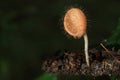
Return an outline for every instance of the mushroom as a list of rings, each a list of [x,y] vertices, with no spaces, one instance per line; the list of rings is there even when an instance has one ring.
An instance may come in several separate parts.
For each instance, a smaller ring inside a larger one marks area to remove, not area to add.
[[[89,62],[88,47],[88,39],[86,31],[87,23],[86,17],[82,10],[81,10],[78,8],[73,8],[69,9],[65,14],[64,19],[64,29],[68,34],[72,36],[76,39],[77,38],[78,39],[82,37],[83,35],[84,39],[84,43],[85,41],[84,46],[85,56],[87,65],[89,66]]]

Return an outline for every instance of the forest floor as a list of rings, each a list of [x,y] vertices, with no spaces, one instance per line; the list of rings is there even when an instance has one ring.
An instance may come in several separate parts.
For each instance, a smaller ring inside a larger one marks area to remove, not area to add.
[[[85,58],[84,50],[78,51],[69,51],[65,50],[63,51],[61,50],[56,52],[55,55],[53,55],[43,61],[42,68],[45,72],[48,72],[53,73],[57,75],[62,74],[79,75],[85,75],[100,76],[107,75],[109,76],[114,75],[118,75],[119,77],[120,73],[120,48],[117,48],[113,46],[113,47],[106,48],[102,43],[99,49],[95,48],[93,48],[89,49],[89,56],[90,66],[88,67],[86,63]]]

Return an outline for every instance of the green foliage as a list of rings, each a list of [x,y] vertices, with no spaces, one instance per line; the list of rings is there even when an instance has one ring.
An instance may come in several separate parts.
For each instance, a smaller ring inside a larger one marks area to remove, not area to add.
[[[120,80],[120,76],[118,75],[111,75],[110,80]]]
[[[120,80],[120,76],[116,75],[106,76],[97,76],[95,77],[96,76],[86,75],[79,75],[81,76],[77,75],[73,75],[67,74],[69,75],[65,74],[67,75],[62,75],[62,74],[58,76],[55,75],[51,73],[44,73],[44,74],[35,79],[35,80],[100,80],[104,79],[109,80],[118,80],[116,79]],[[59,79],[57,79],[57,78],[58,78]]]
[[[57,78],[54,74],[50,73],[46,73],[41,76],[35,79],[36,80],[57,80]]]
[[[112,35],[108,38],[107,43],[107,45],[112,45],[116,44],[120,45],[120,18],[118,24],[116,28],[112,33]]]
[[[59,80],[79,80],[79,77],[81,77],[77,75],[65,74],[61,74],[58,76]]]
[[[10,74],[9,71],[10,66],[10,62],[4,59],[0,59],[0,71],[1,75],[0,76],[0,80],[8,80],[10,76],[8,75]],[[6,78],[6,76],[7,76],[7,77]]]
[[[44,73],[44,74],[35,79],[36,80],[93,80],[94,78],[94,76],[88,75],[78,75],[64,74],[60,74],[57,76],[53,74],[49,73]]]

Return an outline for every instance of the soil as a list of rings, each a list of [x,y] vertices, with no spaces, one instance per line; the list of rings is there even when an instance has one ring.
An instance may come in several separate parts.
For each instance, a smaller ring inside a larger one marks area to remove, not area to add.
[[[114,75],[120,75],[120,51],[119,47],[117,50],[115,47],[110,47],[112,48],[107,49],[105,46],[101,45],[100,49],[94,48],[89,49],[89,54],[90,66],[88,67],[85,60],[85,55],[83,50],[79,51],[66,51],[68,50],[61,51],[63,50],[56,52],[53,56],[48,58],[45,60],[44,61],[42,65],[42,70],[44,70],[46,72],[50,72],[51,74],[51,72],[57,75],[61,74],[65,74],[82,75],[89,75],[96,76],[109,75],[107,76]]]

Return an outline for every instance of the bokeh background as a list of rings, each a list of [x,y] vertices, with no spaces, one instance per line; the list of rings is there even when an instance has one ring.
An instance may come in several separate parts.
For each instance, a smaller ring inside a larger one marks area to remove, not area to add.
[[[0,80],[33,80],[38,76],[42,74],[41,69],[40,71],[41,60],[42,60],[49,55],[59,50],[67,49],[68,50],[78,50],[83,49],[84,43],[83,38],[79,39],[74,39],[66,34],[63,28],[63,19],[65,11],[71,7],[77,7],[82,9],[85,13],[87,17],[88,21],[88,26],[87,31],[89,39],[89,46],[96,45],[96,46],[101,42],[105,40],[105,41],[113,34],[113,30],[115,32],[116,28],[117,28],[119,33],[120,28],[118,28],[117,27],[119,22],[120,14],[120,0],[50,0],[1,0],[0,3]],[[120,39],[118,35],[120,35],[116,33],[118,38]]]

